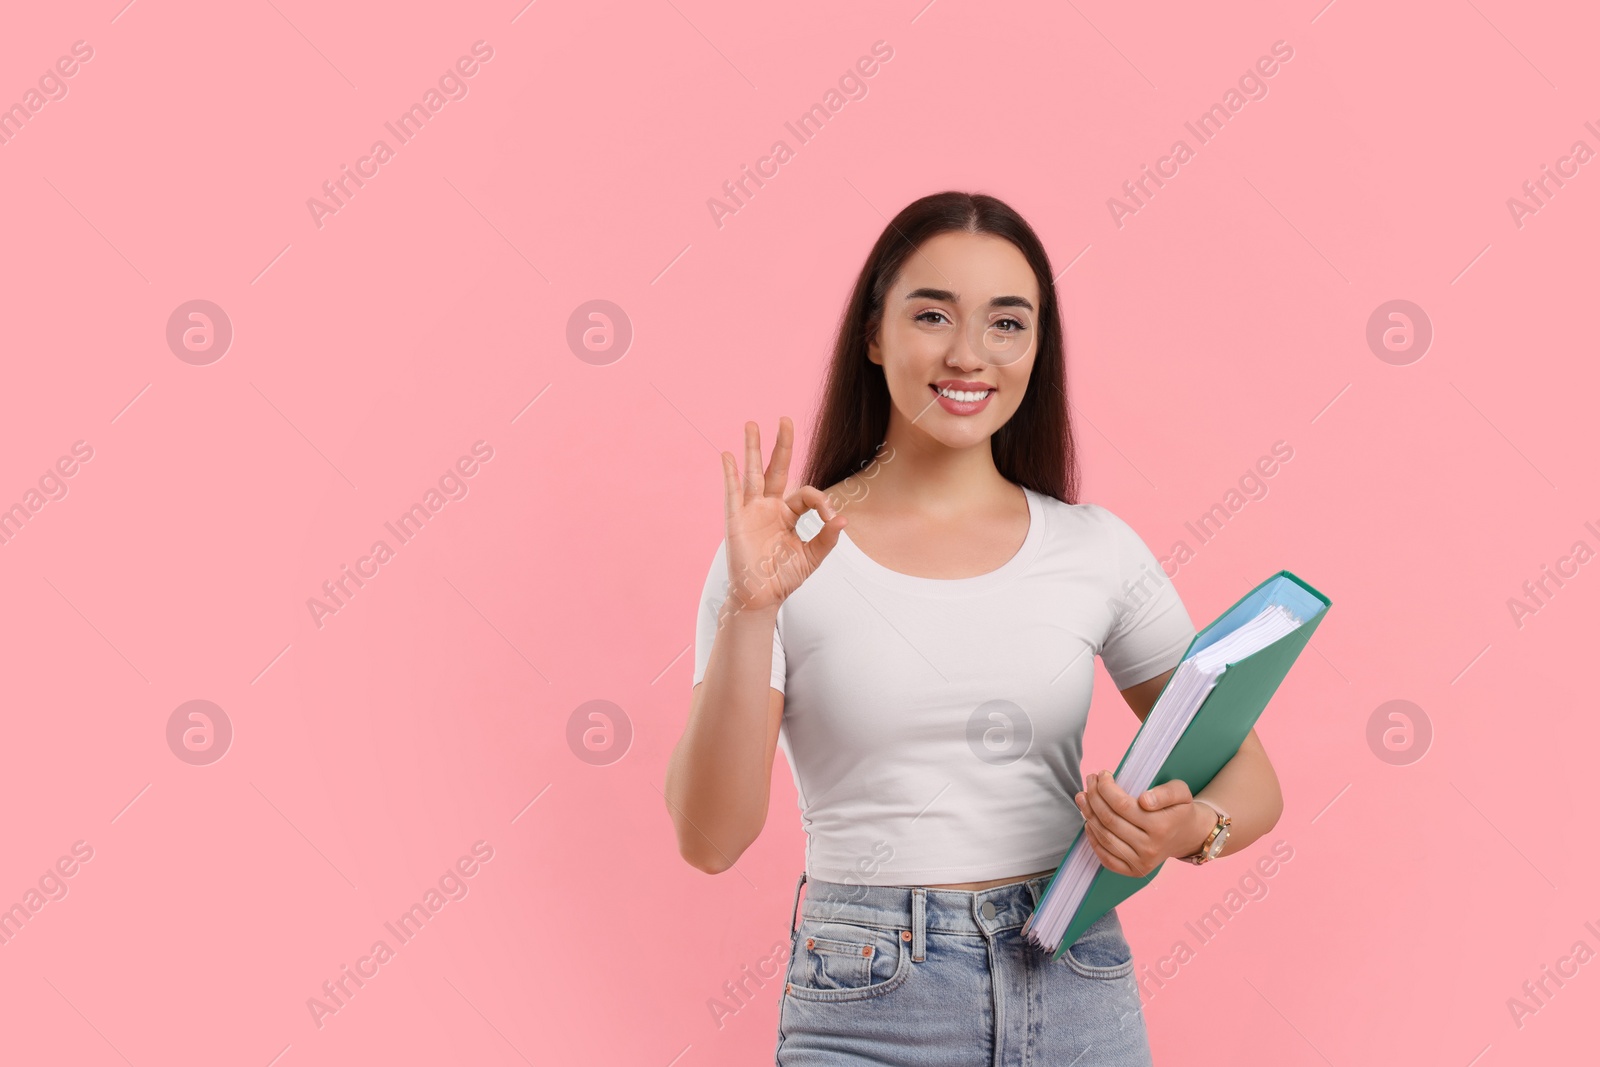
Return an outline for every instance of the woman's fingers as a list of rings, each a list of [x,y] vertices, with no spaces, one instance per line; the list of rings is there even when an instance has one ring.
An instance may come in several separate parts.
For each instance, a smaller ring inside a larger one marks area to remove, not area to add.
[[[785,498],[784,503],[797,522],[799,517],[807,511],[814,509],[825,522],[809,541],[802,542],[813,571],[835,546],[846,521],[828,494],[810,485],[802,485]]]
[[[725,500],[725,524],[730,523],[741,502],[736,458],[731,453],[724,451],[720,453],[724,478]]]
[[[793,431],[792,423],[787,416],[780,416],[778,434],[771,460],[767,468],[764,489],[765,495],[782,497],[787,484],[789,466],[792,453]]]
[[[1139,798],[1141,809],[1148,811],[1154,811],[1173,806],[1192,802],[1193,798],[1187,782],[1180,778],[1163,783],[1145,791]],[[1150,798],[1147,802],[1145,796]]]
[[[825,493],[809,485],[804,485],[797,488],[784,499],[786,504],[797,516],[814,507],[825,522],[834,517],[835,511],[832,499]]]
[[[1091,840],[1102,860],[1103,865],[1110,867],[1120,873],[1126,873],[1134,869],[1138,859],[1136,850],[1092,819],[1085,822],[1085,831],[1090,834]],[[1112,863],[1106,861],[1108,856],[1124,866],[1118,868]]]
[[[758,423],[747,421],[745,425],[745,467],[743,471],[744,501],[749,503],[762,493],[762,464]]]
[[[824,526],[805,544],[814,569],[833,550],[846,523],[845,516],[836,510],[826,494],[810,485],[800,491],[802,502],[815,509],[824,520]]]
[[[1113,788],[1112,780],[1107,776],[1091,776],[1091,787],[1085,791],[1091,808],[1100,824],[1109,832],[1124,841],[1133,842],[1139,841],[1148,836],[1143,828],[1132,822],[1112,805],[1106,792],[1099,787],[1102,782],[1106,783],[1106,789]],[[1128,795],[1117,788],[1117,793],[1125,800]]]

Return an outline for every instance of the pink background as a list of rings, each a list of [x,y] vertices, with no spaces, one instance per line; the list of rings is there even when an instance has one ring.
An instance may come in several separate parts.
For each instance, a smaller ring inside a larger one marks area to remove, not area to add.
[[[659,789],[687,711],[695,601],[723,525],[718,449],[738,450],[743,420],[793,417],[805,446],[827,345],[850,282],[885,220],[913,198],[949,187],[1001,195],[1037,227],[1060,274],[1086,495],[1124,516],[1161,555],[1279,439],[1295,454],[1174,579],[1202,624],[1273,570],[1288,567],[1331,596],[1335,607],[1261,723],[1288,805],[1272,834],[1209,868],[1175,865],[1123,908],[1158,1062],[1543,1064],[1590,1055],[1600,967],[1591,961],[1519,1026],[1507,1003],[1600,926],[1589,770],[1600,726],[1579,678],[1594,646],[1600,563],[1589,562],[1519,628],[1506,602],[1600,526],[1592,437],[1594,256],[1600,163],[1592,160],[1520,228],[1506,202],[1600,123],[1594,16],[1579,5],[1303,3],[1171,7],[840,3],[776,9],[726,3],[362,5],[109,2],[18,7],[0,41],[0,103],[18,101],[80,39],[94,53],[0,150],[5,223],[0,507],[19,502],[78,440],[94,452],[0,549],[6,651],[1,904],[18,903],[79,840],[94,852],[0,949],[1,1059],[84,1064],[596,1063],[656,1066],[771,1062],[778,984],[718,1023],[707,1003],[784,940],[803,845],[788,768],[778,761],[768,828],[733,871],[711,878],[680,861]],[[320,628],[306,605],[479,440],[494,451],[453,499]],[[482,39],[494,56],[320,228],[306,205],[456,61]],[[494,856],[320,1028],[306,1005],[479,840]],[[1394,298],[1420,305],[1436,334],[1422,359],[1394,366],[1366,345],[1368,317]],[[223,358],[195,366],[167,346],[168,317],[195,298],[220,305],[235,333]],[[190,699],[220,706],[235,733],[223,759],[193,766],[168,746],[168,719]],[[1183,130],[1281,39],[1295,52],[1208,145]],[[618,304],[634,329],[628,351],[580,360],[565,339],[573,311],[595,298]],[[894,53],[808,145],[784,130],[881,39]],[[1403,698],[1432,724],[1425,757],[1394,765],[1367,738],[1378,706]],[[1294,853],[1208,944],[1187,929],[1280,840]],[[1089,730],[1088,767],[1112,766],[1137,725],[1101,670]],[[1105,203],[1182,136],[1196,156],[1119,229]],[[705,204],[782,137],[796,154],[720,229]],[[568,745],[568,719],[588,700],[614,702],[613,763],[593,766]],[[1180,938],[1195,956],[1153,978]]]

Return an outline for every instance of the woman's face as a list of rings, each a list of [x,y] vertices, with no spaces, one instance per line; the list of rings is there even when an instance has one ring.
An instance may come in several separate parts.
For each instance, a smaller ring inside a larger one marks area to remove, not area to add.
[[[929,239],[906,261],[886,296],[881,326],[869,345],[869,358],[882,366],[895,412],[890,422],[900,421],[952,448],[967,448],[985,441],[1018,410],[1037,351],[1039,294],[1035,276],[1021,252],[1007,240],[991,235],[952,230]],[[958,396],[941,395],[940,387]]]

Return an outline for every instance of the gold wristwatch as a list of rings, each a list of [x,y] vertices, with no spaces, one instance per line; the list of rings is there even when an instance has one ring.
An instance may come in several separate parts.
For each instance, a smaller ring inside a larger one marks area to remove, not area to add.
[[[1195,803],[1202,803],[1216,811],[1218,815],[1217,821],[1197,852],[1179,858],[1197,865],[1203,864],[1219,855],[1224,846],[1232,818],[1208,800],[1196,800]]]

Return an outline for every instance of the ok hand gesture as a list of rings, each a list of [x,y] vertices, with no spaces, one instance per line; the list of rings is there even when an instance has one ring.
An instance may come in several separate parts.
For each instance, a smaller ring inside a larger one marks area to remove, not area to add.
[[[733,454],[721,452],[725,486],[725,520],[730,589],[726,609],[758,609],[778,606],[810,576],[834,547],[846,522],[822,491],[807,484],[786,495],[794,426],[787,416],[782,416],[770,464],[762,474],[759,429],[755,422],[745,423],[745,469],[742,480]],[[826,522],[810,541],[802,540],[795,530],[798,517],[813,507]]]

